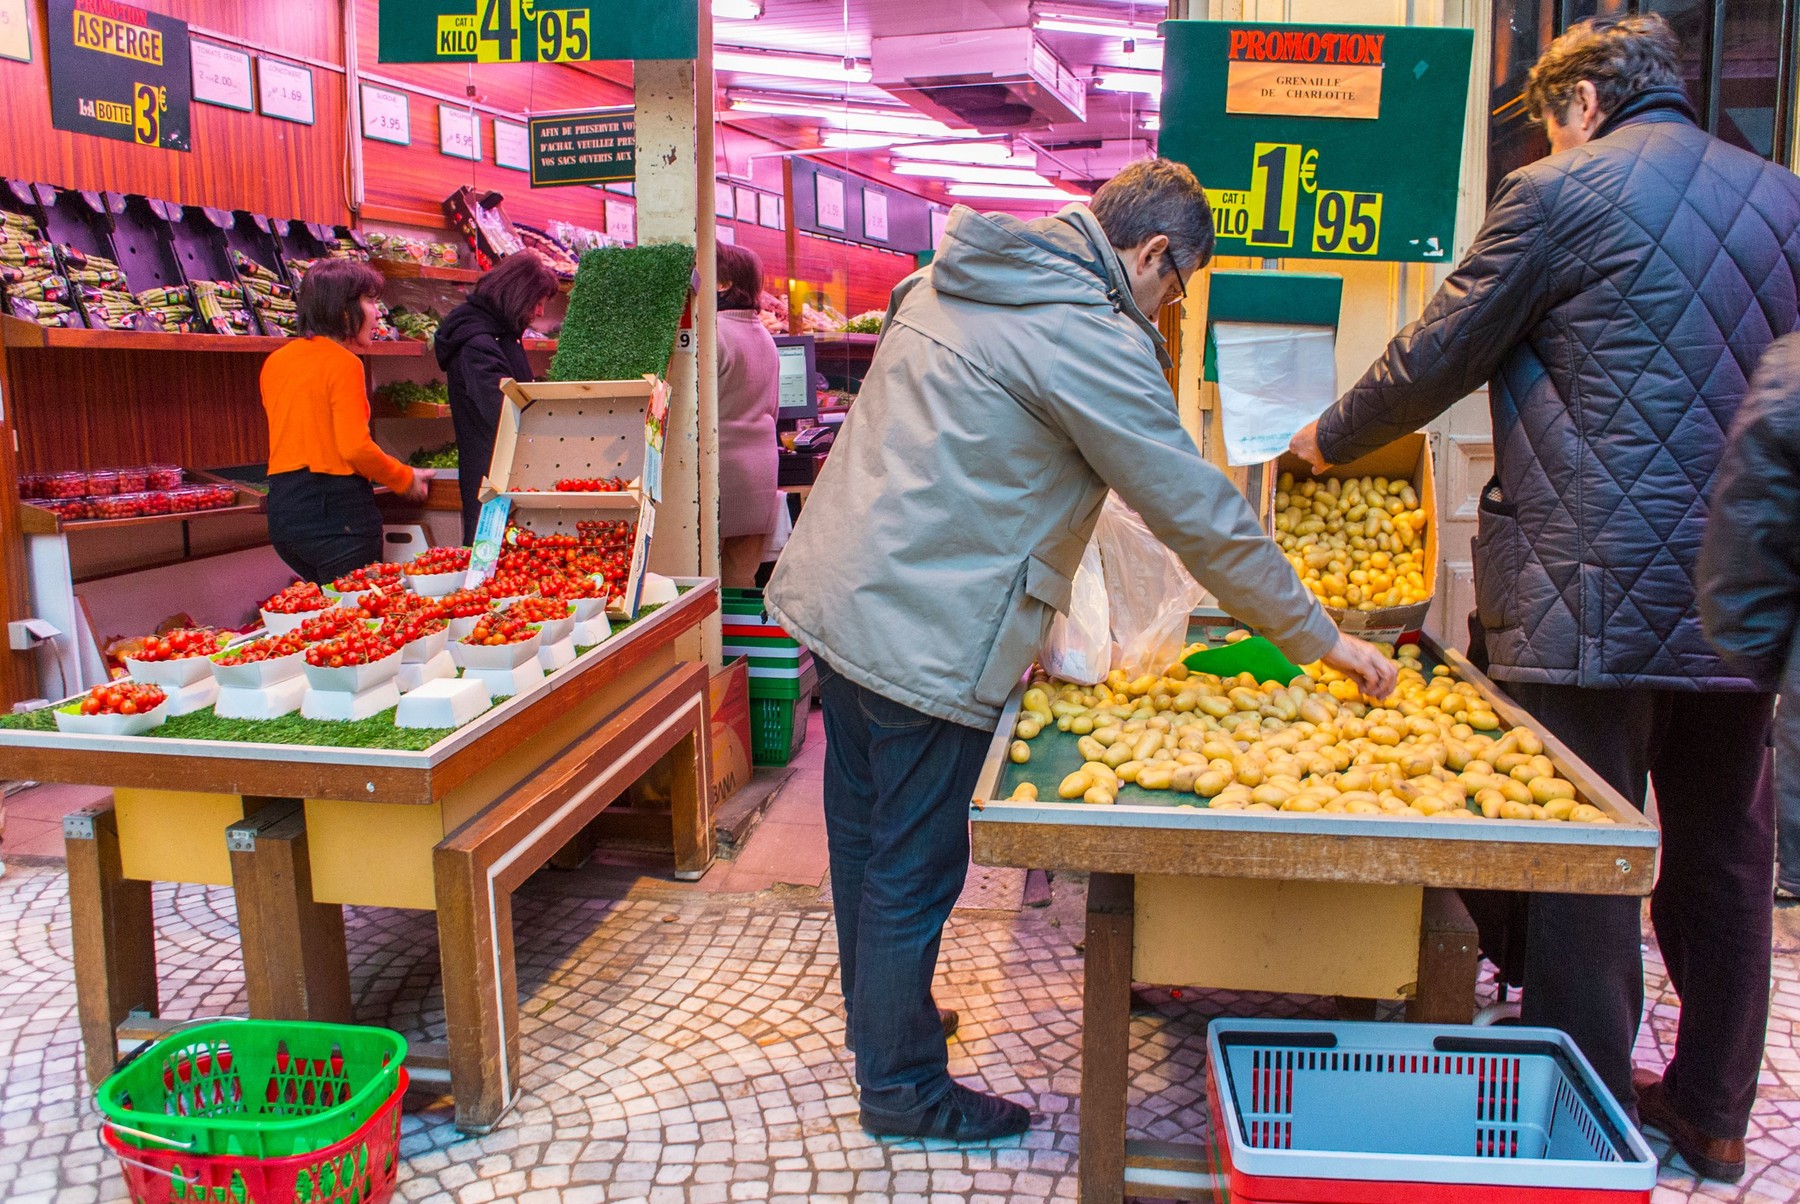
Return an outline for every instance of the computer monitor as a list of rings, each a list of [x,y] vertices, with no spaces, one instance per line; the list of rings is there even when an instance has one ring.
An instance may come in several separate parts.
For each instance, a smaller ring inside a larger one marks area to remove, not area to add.
[[[815,340],[813,335],[774,336],[779,358],[779,421],[789,421],[800,418],[816,418],[818,413]]]

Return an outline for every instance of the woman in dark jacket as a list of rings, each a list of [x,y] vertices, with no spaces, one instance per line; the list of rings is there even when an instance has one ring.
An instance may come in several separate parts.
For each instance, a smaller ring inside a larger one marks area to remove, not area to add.
[[[436,359],[445,374],[458,451],[458,482],[462,505],[464,545],[473,543],[480,509],[479,485],[491,462],[502,405],[501,380],[531,381],[532,373],[519,339],[532,320],[542,315],[544,303],[559,290],[559,279],[535,254],[523,250],[506,258],[472,289],[466,302],[452,310],[440,325],[433,342]]]
[[[1736,419],[1715,481],[1700,563],[1700,611],[1706,634],[1730,666],[1766,689],[1780,687],[1776,724],[1777,893],[1800,898],[1800,537],[1795,536],[1800,520],[1800,335],[1787,335],[1772,344],[1760,362]]]

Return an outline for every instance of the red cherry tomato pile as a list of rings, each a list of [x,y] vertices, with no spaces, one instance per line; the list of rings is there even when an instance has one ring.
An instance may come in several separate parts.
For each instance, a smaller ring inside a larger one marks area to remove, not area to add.
[[[305,652],[306,663],[313,666],[334,668],[364,665],[382,660],[398,651],[398,647],[377,633],[366,629],[336,639],[310,645]]]
[[[626,491],[629,483],[622,478],[616,476],[611,478],[566,478],[557,480],[554,485],[554,492],[591,492],[616,493]]]
[[[508,606],[502,613],[505,618],[522,620],[527,623],[540,623],[569,617],[572,612],[572,606],[565,600],[538,596],[522,598]]]
[[[310,582],[296,582],[265,601],[261,607],[266,612],[292,615],[325,610],[334,607],[334,602],[326,596],[317,584]]]
[[[539,595],[545,598],[572,599],[607,597],[608,591],[605,585],[590,575],[553,577],[541,581],[538,590]]]
[[[483,590],[459,590],[438,600],[445,614],[450,618],[469,618],[484,614],[492,609],[490,596]]]
[[[527,596],[536,592],[540,578],[534,569],[505,569],[496,571],[480,588],[491,600]]]
[[[494,614],[483,617],[467,637],[462,642],[467,645],[486,646],[500,646],[525,641],[537,633],[525,620],[503,614]]]
[[[219,634],[208,628],[174,629],[164,634],[145,637],[141,650],[131,657],[136,661],[159,662],[209,655],[218,649]]]
[[[278,659],[299,652],[306,648],[308,642],[297,632],[291,632],[284,635],[259,639],[245,644],[217,657],[217,663],[226,667]]]
[[[361,592],[373,589],[384,591],[401,588],[402,565],[378,562],[358,569],[333,581],[331,587],[341,593]]]
[[[94,687],[80,705],[80,714],[87,715],[118,714],[131,715],[150,712],[166,700],[166,693],[157,686],[124,681]]]
[[[318,642],[338,638],[350,632],[367,629],[366,616],[359,610],[335,607],[307,620],[297,629],[297,634],[308,643]]]
[[[446,629],[449,621],[438,614],[415,613],[397,615],[387,618],[377,632],[379,638],[396,647],[402,646]]]
[[[467,570],[470,562],[470,549],[457,547],[437,547],[427,549],[405,565],[402,570],[405,575],[432,575]]]
[[[394,616],[414,614],[437,615],[445,614],[444,599],[428,597],[401,589],[395,592],[378,592],[366,594],[359,599],[359,611],[370,617],[382,618]]]

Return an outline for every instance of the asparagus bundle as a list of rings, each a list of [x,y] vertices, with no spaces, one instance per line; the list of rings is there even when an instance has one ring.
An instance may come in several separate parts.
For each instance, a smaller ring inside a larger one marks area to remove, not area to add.
[[[192,288],[197,315],[203,328],[222,335],[241,335],[253,333],[253,322],[244,289],[228,283],[212,281],[193,281]]]
[[[79,317],[70,306],[58,303],[36,302],[21,298],[8,298],[7,307],[14,316],[50,327],[75,327],[81,324]]]
[[[143,290],[136,294],[136,298],[147,314],[160,323],[164,330],[175,333],[192,333],[198,328],[191,295],[185,287],[167,286]]]
[[[132,294],[121,289],[77,284],[74,289],[91,326],[116,330],[130,330],[143,328],[144,311]]]

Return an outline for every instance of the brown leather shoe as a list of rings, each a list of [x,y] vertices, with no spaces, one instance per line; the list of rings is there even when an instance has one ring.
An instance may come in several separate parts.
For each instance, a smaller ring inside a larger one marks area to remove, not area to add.
[[[1661,1077],[1653,1072],[1639,1069],[1633,1071],[1633,1082],[1638,1094],[1638,1110],[1643,1126],[1656,1129],[1663,1133],[1686,1162],[1701,1178],[1733,1183],[1739,1181],[1746,1171],[1745,1140],[1709,1137],[1677,1115],[1664,1089]]]
[[[938,1008],[938,1016],[945,1040],[948,1041],[954,1038],[959,1028],[959,1016],[955,1010],[946,1008]]]

